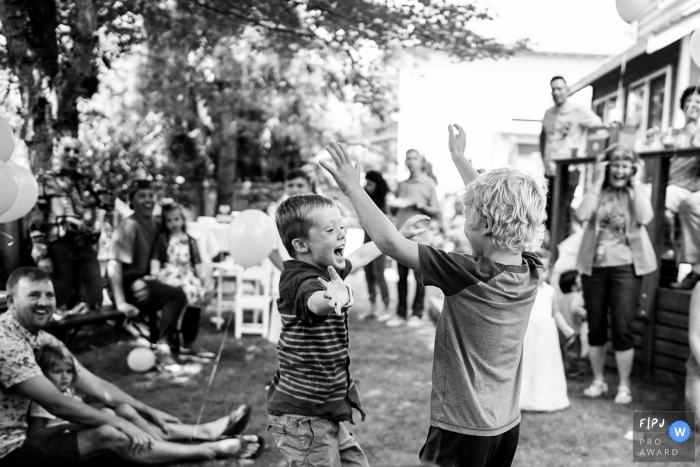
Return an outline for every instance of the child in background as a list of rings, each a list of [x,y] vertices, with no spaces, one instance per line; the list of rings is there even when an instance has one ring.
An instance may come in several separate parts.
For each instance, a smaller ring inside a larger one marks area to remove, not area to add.
[[[332,199],[314,194],[291,196],[279,206],[276,215],[276,223],[285,248],[293,259],[285,262],[280,279],[278,309],[282,319],[282,329],[278,345],[279,367],[268,390],[269,427],[281,452],[290,466],[299,465],[325,467],[345,465],[368,466],[367,458],[355,439],[340,422],[353,422],[353,408],[359,410],[364,418],[356,388],[349,371],[348,345],[349,341],[347,311],[353,303],[351,290],[343,281],[353,270],[365,266],[381,254],[373,242],[366,243],[346,259],[343,254],[345,243],[345,230],[339,209]],[[408,237],[422,233],[413,227],[416,223],[426,220],[426,216],[415,216],[406,222],[403,230]]]
[[[539,247],[544,235],[546,189],[530,176],[514,169],[498,169],[479,175],[464,155],[467,137],[460,126],[456,136],[451,124],[449,130],[449,145],[453,160],[466,186],[463,202],[466,221],[464,231],[473,249],[473,255],[450,253],[404,239],[369,198],[360,185],[358,171],[343,147],[335,143],[327,148],[336,166],[321,161],[353,204],[362,224],[382,252],[420,273],[425,284],[437,286],[445,293],[444,305],[437,324],[434,355],[431,400],[430,428],[426,442],[420,453],[421,461],[448,467],[467,465],[478,467],[511,466],[517,448],[520,422],[519,397],[522,369],[522,350],[524,337],[543,267],[536,254],[530,252]]]
[[[83,401],[74,391],[73,386],[77,376],[75,361],[72,355],[63,347],[48,344],[41,347],[37,356],[37,363],[46,377],[55,385],[60,392],[69,397]],[[28,432],[32,436],[43,436],[72,429],[82,429],[81,425],[69,422],[58,418],[33,401],[29,407]],[[120,404],[114,411],[116,415],[126,419],[156,439],[160,438],[159,434],[154,432],[151,426],[131,407],[126,404]]]
[[[176,203],[172,203],[162,206],[161,225],[161,230],[156,240],[151,260],[151,274],[161,281],[171,286],[182,288],[187,296],[189,304],[198,304],[204,301],[206,290],[201,279],[203,273],[201,259],[196,240],[186,233],[186,222],[182,206]]]
[[[554,305],[554,288],[546,282],[549,261],[546,252],[540,252],[545,268],[544,276],[538,287],[536,299],[531,313],[523,344],[523,359],[522,382],[520,396],[520,409],[524,411],[540,411],[547,412],[561,410],[567,408],[570,404],[567,394],[567,386],[557,329],[557,314],[562,319],[559,312]]]
[[[588,334],[588,324],[586,320],[586,311],[583,298],[580,274],[575,270],[566,270],[559,276],[559,287],[561,292],[556,295],[555,304],[560,313],[560,319],[556,322],[563,336],[563,353],[568,376],[574,379],[583,373],[589,353]],[[579,345],[574,355],[568,349],[575,350],[577,341]]]
[[[155,464],[175,460],[191,460],[212,459],[218,456],[233,456],[241,458],[254,458],[259,456],[264,448],[264,440],[256,435],[247,435],[235,436],[245,428],[249,414],[249,407],[243,406],[228,416],[214,421],[195,425],[180,423],[168,423],[168,433],[150,424],[129,404],[121,403],[112,408],[105,407],[101,410],[110,412],[130,422],[154,438],[153,450],[158,452],[150,459],[145,456],[139,459],[137,454],[120,456],[138,463]],[[68,397],[83,400],[75,393],[74,386],[78,369],[73,356],[64,346],[46,344],[39,349],[36,360],[43,373],[56,387],[62,393]],[[35,402],[31,402],[28,413],[28,437],[42,437],[51,436],[69,430],[79,431],[87,427],[60,419]],[[208,442],[197,444],[178,444],[165,441],[166,440],[203,440]],[[109,434],[105,436],[105,443],[110,444]]]
[[[170,286],[182,288],[187,297],[189,305],[183,316],[181,325],[182,337],[181,353],[208,359],[214,358],[215,354],[201,347],[194,342],[198,331],[201,312],[201,307],[206,305],[212,296],[206,292],[213,287],[205,288],[202,279],[204,272],[199,251],[196,240],[186,233],[186,221],[182,206],[176,203],[170,203],[162,206],[161,223],[161,230],[156,239],[150,263],[151,274],[158,280]]]

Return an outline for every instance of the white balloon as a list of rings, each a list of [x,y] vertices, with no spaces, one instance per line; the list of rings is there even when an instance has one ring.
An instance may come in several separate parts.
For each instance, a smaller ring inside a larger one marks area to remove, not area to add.
[[[240,212],[230,224],[229,235],[230,254],[235,263],[245,268],[260,264],[271,252],[277,244],[277,227],[270,217],[258,210],[250,209]]]
[[[690,54],[692,59],[696,66],[700,66],[700,29],[693,32],[690,38],[689,45]]]
[[[14,135],[11,128],[9,123],[4,117],[0,116],[0,161],[8,162],[14,150],[15,144],[14,139]]]
[[[11,161],[6,164],[13,173],[18,189],[18,193],[14,202],[10,208],[0,216],[0,223],[7,223],[21,218],[28,214],[34,207],[38,199],[39,189],[37,181],[32,172],[19,166]]]
[[[628,23],[631,23],[639,18],[643,14],[650,2],[650,0],[616,0],[616,4],[617,10],[621,18]]]
[[[151,349],[143,347],[136,347],[127,355],[127,365],[132,371],[139,372],[144,372],[148,371],[154,367],[156,363],[156,355]]]
[[[18,187],[15,175],[11,167],[4,162],[0,160],[0,217],[9,210],[15,202],[18,196]]]

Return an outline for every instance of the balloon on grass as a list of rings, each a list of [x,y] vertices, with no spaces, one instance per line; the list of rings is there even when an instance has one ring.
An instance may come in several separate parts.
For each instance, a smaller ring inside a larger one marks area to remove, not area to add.
[[[9,123],[4,117],[0,116],[0,161],[7,162],[10,158],[14,150],[15,144],[14,139],[14,135],[11,128]]]
[[[136,347],[127,355],[127,364],[130,369],[135,372],[146,372],[152,369],[156,364],[156,355],[151,349],[144,347]]]
[[[10,208],[0,215],[0,223],[7,223],[21,218],[28,214],[34,207],[38,199],[39,189],[37,181],[32,172],[11,161],[6,164],[1,162],[0,165],[7,165],[12,172],[17,189],[17,194],[13,203]],[[0,194],[5,187],[0,185]]]
[[[0,217],[10,209],[17,199],[19,190],[13,170],[9,165],[2,161],[0,161]]]
[[[231,257],[235,263],[245,268],[260,264],[272,251],[276,245],[278,236],[276,226],[270,217],[259,210],[250,209],[242,212],[231,222],[229,232],[229,244]]]

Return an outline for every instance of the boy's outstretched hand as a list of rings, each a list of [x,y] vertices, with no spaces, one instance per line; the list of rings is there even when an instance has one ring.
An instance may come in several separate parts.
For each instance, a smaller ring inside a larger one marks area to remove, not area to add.
[[[325,148],[327,152],[331,155],[336,167],[332,168],[329,164],[324,161],[319,161],[320,165],[332,175],[342,192],[347,196],[351,189],[356,188],[362,189],[360,181],[360,168],[358,163],[354,166],[344,146],[338,143],[334,142]]]
[[[426,215],[415,215],[406,220],[399,231],[404,237],[410,239],[427,231],[425,227],[421,227],[417,224],[430,221],[430,217]]]
[[[336,314],[340,315],[342,311],[342,308],[351,307],[354,303],[352,289],[347,285],[332,266],[327,266],[331,281],[326,281],[320,277],[317,278],[318,282],[324,289],[324,298],[329,299],[329,305],[334,309]]]
[[[462,156],[464,155],[466,147],[466,134],[461,126],[457,124],[448,126],[449,135],[448,140],[448,144],[450,152],[453,157]],[[458,132],[455,136],[455,129]]]

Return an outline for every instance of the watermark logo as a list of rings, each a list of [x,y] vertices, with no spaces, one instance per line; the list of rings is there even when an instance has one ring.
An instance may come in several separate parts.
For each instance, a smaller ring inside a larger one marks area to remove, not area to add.
[[[669,436],[671,440],[677,443],[682,443],[688,441],[691,435],[692,430],[690,426],[683,420],[677,420],[670,425],[669,430]]]
[[[645,411],[633,413],[633,462],[695,462],[695,412]]]

